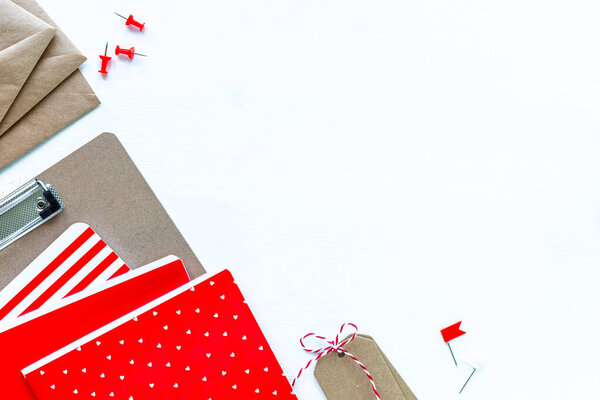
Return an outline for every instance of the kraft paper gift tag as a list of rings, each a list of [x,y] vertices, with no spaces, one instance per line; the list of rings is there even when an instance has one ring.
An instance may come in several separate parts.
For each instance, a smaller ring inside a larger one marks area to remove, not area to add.
[[[0,0],[0,122],[4,118],[28,78],[56,32],[56,29],[9,0]]]
[[[86,59],[62,31],[58,29],[33,70],[4,117],[0,122],[0,136],[4,133],[22,117],[78,68]],[[53,26],[57,26],[35,0],[11,0],[16,4],[48,24]]]
[[[318,360],[314,374],[328,400],[374,400],[375,396],[369,380],[360,366],[348,357],[339,357],[337,353],[332,353]],[[354,340],[343,348],[359,359],[366,367],[373,377],[378,391],[382,400],[418,400],[414,394],[381,350],[373,338],[367,335],[358,334]]]

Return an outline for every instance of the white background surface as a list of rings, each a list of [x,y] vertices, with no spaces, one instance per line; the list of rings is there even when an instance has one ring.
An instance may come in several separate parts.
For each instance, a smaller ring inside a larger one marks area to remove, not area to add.
[[[297,338],[310,330],[332,336],[343,321],[355,321],[363,332],[373,335],[420,399],[557,399],[598,397],[600,238],[600,112],[600,3],[592,1],[321,0],[235,1],[96,1],[42,0],[42,4],[90,60],[81,68],[104,104],[0,173],[0,191],[8,192],[105,130],[116,133],[208,270],[228,267],[234,272],[285,369],[292,376],[310,357],[299,349]],[[455,347],[468,346],[484,354],[485,369],[475,376],[461,397],[455,395],[470,371],[455,369],[438,330],[461,319],[467,332]],[[96,73],[106,40],[150,55],[130,61],[113,59],[107,80]],[[310,373],[301,379],[296,389],[301,400],[324,398]],[[112,11],[135,15],[148,23],[144,34],[129,31]]]

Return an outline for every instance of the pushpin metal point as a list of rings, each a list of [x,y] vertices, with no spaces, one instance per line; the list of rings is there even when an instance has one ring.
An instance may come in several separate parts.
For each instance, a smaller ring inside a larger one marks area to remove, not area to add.
[[[115,50],[115,54],[118,55],[125,55],[131,59],[133,59],[135,55],[142,56],[146,57],[146,55],[140,53],[136,53],[135,51],[135,47],[131,47],[130,49],[125,49],[119,48],[121,47],[117,45]]]
[[[104,55],[101,55],[99,56],[101,60],[101,69],[97,72],[104,74],[108,74],[107,68],[108,66],[108,64],[112,57],[108,56],[107,57],[108,42],[107,42],[105,47],[105,51]]]
[[[141,23],[135,20],[133,16],[130,13],[129,17],[125,17],[122,15],[115,12],[116,15],[126,20],[125,26],[133,26],[137,28],[141,31],[144,29],[145,23]]]

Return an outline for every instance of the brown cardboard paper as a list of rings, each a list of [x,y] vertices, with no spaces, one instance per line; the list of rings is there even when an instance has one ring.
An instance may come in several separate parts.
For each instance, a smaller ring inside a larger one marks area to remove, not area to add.
[[[406,400],[417,400],[417,398],[407,384],[403,379],[384,353],[378,345],[379,350],[390,370],[401,390]],[[358,335],[371,340],[376,343],[372,337],[368,335]]]
[[[328,400],[374,400],[375,396],[369,381],[364,372],[350,357],[339,357],[337,353],[333,353],[319,359],[315,368],[315,376]],[[352,342],[345,346],[346,350],[358,358],[367,368],[373,377],[382,400],[417,400],[415,396],[371,336],[359,334]]]
[[[86,59],[62,31],[58,29],[37,63],[6,114],[0,122],[0,136],[4,133],[62,82],[74,72]],[[57,26],[54,22],[39,5],[35,0],[11,0],[16,4],[50,25]]]
[[[0,252],[0,288],[4,288],[25,267],[73,223],[84,222],[92,227],[130,267],[136,268],[171,254],[181,257],[191,278],[201,276],[205,270],[136,167],[114,134],[104,133],[36,177],[53,186],[65,204],[63,212],[19,239]]]
[[[99,105],[100,102],[80,71],[76,69],[63,81],[5,132],[0,138],[0,168],[2,168],[67,126]],[[21,4],[27,6],[32,13],[54,26],[54,23],[33,0],[17,0]],[[48,57],[44,59],[44,63],[52,64],[55,62],[63,67],[73,64],[67,59],[74,58],[70,54],[67,58],[55,57]],[[61,40],[59,44],[51,44],[51,54],[60,53],[68,47],[74,49],[72,45]],[[46,87],[41,87],[39,93],[43,93]],[[32,91],[38,93],[37,89]]]
[[[0,136],[0,168],[2,168],[56,133],[99,105],[100,102],[79,70],[76,70],[71,76],[64,81],[10,129],[4,135]]]
[[[33,70],[55,34],[56,29],[9,0],[0,0],[0,122],[4,118]]]

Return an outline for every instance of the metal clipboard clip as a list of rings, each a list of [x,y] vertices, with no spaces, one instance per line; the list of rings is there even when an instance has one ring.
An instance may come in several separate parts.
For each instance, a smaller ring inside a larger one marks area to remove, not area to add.
[[[65,206],[53,187],[45,184],[38,179],[34,179],[13,192],[6,197],[0,200],[0,251],[13,242],[45,222],[49,220],[64,210]]]

